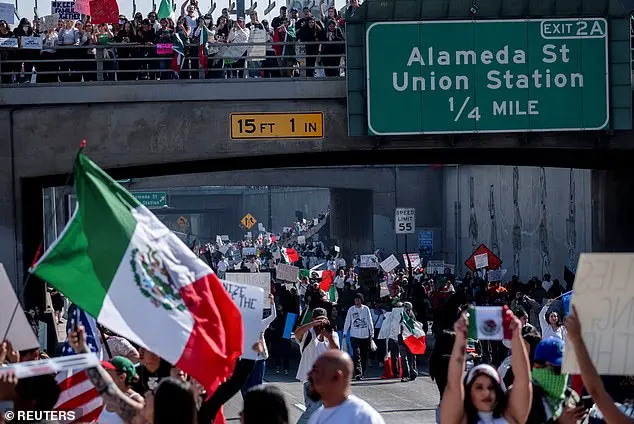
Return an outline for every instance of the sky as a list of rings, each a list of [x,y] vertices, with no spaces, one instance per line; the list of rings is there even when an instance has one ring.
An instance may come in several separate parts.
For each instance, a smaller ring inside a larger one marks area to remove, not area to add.
[[[316,0],[275,0],[276,4],[269,15],[263,16],[263,12],[272,0],[245,0],[246,9],[250,7],[252,1],[257,2],[257,10],[261,20],[265,18],[271,21],[271,19],[279,14],[279,8],[284,4],[288,3],[300,9],[302,4],[312,6]],[[38,13],[41,16],[51,14],[51,0],[15,0],[19,3],[17,9],[20,17],[26,17],[33,20],[33,9],[37,1]],[[133,14],[133,0],[118,0],[120,12],[130,19]],[[140,12],[145,16],[152,10],[152,0],[135,0],[136,4],[136,10]],[[229,7],[229,0],[216,0],[217,7],[213,14],[214,19],[220,15],[222,8]],[[213,0],[199,0],[200,9],[203,14],[209,12]],[[342,0],[336,0],[336,8],[341,8],[346,2]],[[177,11],[179,10],[183,0],[175,0],[177,5]],[[10,1],[4,0],[0,0],[0,3],[10,3]],[[158,8],[161,0],[155,0]]]

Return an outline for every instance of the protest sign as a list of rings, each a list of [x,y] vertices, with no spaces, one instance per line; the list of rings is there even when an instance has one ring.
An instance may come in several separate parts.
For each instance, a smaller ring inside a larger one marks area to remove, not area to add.
[[[273,251],[273,255],[272,253],[274,259],[277,260],[281,260],[281,254],[279,250]]]
[[[173,44],[169,43],[159,43],[157,44],[156,45],[156,51],[158,55],[167,55],[172,54],[173,50]]]
[[[16,38],[0,38],[0,47],[3,48],[18,48],[18,39]]]
[[[591,359],[600,375],[634,375],[634,254],[630,253],[615,254],[601,253],[585,253],[580,255],[575,278],[571,304],[576,307],[583,334],[583,339]],[[564,352],[563,373],[579,374],[579,368],[572,344],[567,342]]]
[[[299,268],[297,267],[285,264],[278,264],[276,267],[276,279],[291,282],[297,282],[299,272]]]
[[[340,247],[335,245],[334,247],[334,251],[338,253],[340,252]]]
[[[228,241],[230,240],[228,235],[221,235],[221,239],[224,243],[224,241]]]
[[[264,292],[268,294],[270,291],[270,286],[271,280],[270,273],[226,273],[225,278],[230,281],[251,286],[258,287],[264,290]]]
[[[361,268],[377,268],[379,267],[379,263],[378,259],[375,255],[371,254],[369,255],[360,255],[360,259],[359,266]]]
[[[396,268],[400,265],[398,261],[394,255],[392,254],[386,259],[382,262],[380,264],[381,268],[386,272],[390,272]]]
[[[41,32],[45,32],[51,29],[55,29],[57,26],[59,19],[60,21],[59,14],[55,13],[56,14],[47,15],[40,18],[40,22]]]
[[[33,36],[32,37],[28,37],[22,36],[24,37],[20,37],[20,44],[22,49],[42,50],[42,38]]]
[[[306,243],[306,239],[305,236],[298,236],[297,239],[297,243],[303,245]]]
[[[499,269],[495,270],[492,270],[488,271],[487,275],[488,281],[492,282],[501,281],[502,281],[503,278],[505,274],[506,276],[507,270],[505,269]]]
[[[474,256],[475,263],[475,267],[476,269],[480,269],[488,267],[488,255],[487,253],[483,253]]]
[[[39,343],[33,331],[19,302],[4,268],[0,262],[0,337],[7,335],[5,338],[11,342],[16,350],[26,350],[39,347]]]
[[[255,247],[244,247],[242,251],[242,253],[243,257],[254,256],[256,256],[257,250]]]
[[[91,23],[96,24],[100,24],[105,23],[105,24],[118,22],[119,18],[119,9],[118,4],[116,0],[91,0],[89,4],[91,15]]]
[[[444,274],[445,270],[445,264],[443,260],[428,260],[425,268],[425,272],[430,275],[436,273],[440,274]]]
[[[412,269],[420,267],[421,263],[421,260],[418,253],[411,253],[409,254],[403,254],[403,259],[405,268],[409,268],[411,262],[411,265]],[[408,255],[409,257],[409,262],[408,259]]]
[[[259,222],[258,225],[258,231],[263,232],[267,231],[265,229],[265,228],[262,223]]]
[[[258,342],[262,328],[263,307],[264,299],[264,291],[260,288],[237,282],[233,277],[237,275],[257,275],[255,274],[227,273],[226,280],[221,280],[223,285],[239,309],[242,317],[243,329],[243,351],[242,358],[254,360],[258,359],[258,353],[251,348]]]
[[[51,14],[59,14],[59,19],[66,20],[80,20],[80,14],[74,10],[74,1],[51,1]]]
[[[74,11],[78,13],[86,15],[91,16],[90,4],[90,0],[75,0],[74,5]]]
[[[221,247],[223,244],[223,243],[222,239],[220,235],[217,235],[216,238],[216,244],[220,245]]]
[[[78,371],[83,369],[95,367],[100,364],[100,361],[94,353],[87,353],[68,356],[62,356],[54,358],[32,361],[21,362],[8,365],[0,368],[0,376],[12,372],[13,372],[18,379],[33,377],[41,375],[54,374],[64,371],[74,370]]]
[[[220,245],[218,249],[223,255],[227,255],[226,254],[229,249],[229,246],[225,245],[221,246]]]
[[[252,239],[252,232],[248,231],[250,232],[247,232],[245,237],[247,238],[245,239],[250,239],[248,240]]]
[[[14,16],[15,8],[14,4],[10,3],[0,3],[0,20],[5,20],[8,24],[13,25],[14,23]]]

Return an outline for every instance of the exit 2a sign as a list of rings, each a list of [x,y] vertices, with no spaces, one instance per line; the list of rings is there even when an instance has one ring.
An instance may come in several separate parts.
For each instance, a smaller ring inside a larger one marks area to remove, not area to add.
[[[411,234],[415,233],[415,208],[396,208],[395,213],[395,230],[396,234]]]

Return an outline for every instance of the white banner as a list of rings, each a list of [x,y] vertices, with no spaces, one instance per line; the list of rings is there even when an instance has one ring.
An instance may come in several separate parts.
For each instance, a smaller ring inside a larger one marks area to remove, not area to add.
[[[42,48],[42,38],[40,37],[20,37],[20,44],[22,49],[26,49],[41,50]]]
[[[297,267],[285,264],[278,264],[276,267],[276,279],[291,282],[297,282],[297,280],[300,269]]]
[[[49,374],[56,374],[63,371],[71,370],[80,370],[88,368],[95,367],[100,364],[100,361],[94,353],[88,353],[69,356],[64,356],[34,361],[29,361],[12,364],[4,367],[0,367],[0,376],[13,371],[18,379],[26,378]]]
[[[18,48],[18,39],[16,38],[0,38],[0,47],[3,48]]]
[[[44,16],[40,18],[40,30],[43,32],[47,31],[51,29],[55,29],[57,26],[58,22],[60,18],[59,14],[55,13],[53,14]]]
[[[380,264],[381,268],[386,272],[390,272],[399,266],[400,264],[395,256],[392,254],[386,259],[382,262]]]
[[[243,330],[243,351],[242,358],[253,360],[259,359],[257,352],[252,349],[252,346],[258,342],[262,329],[263,310],[264,300],[264,292],[269,293],[269,288],[265,291],[260,288],[238,283],[232,277],[236,275],[258,275],[256,274],[226,273],[226,280],[222,280],[223,285],[240,310],[242,316]]]
[[[591,359],[600,375],[634,375],[634,253],[615,254],[601,253],[585,253],[580,255],[575,278],[571,304],[576,307],[583,334],[583,339]],[[579,374],[579,368],[572,344],[567,342],[564,351],[563,373]]]
[[[360,255],[360,260],[359,267],[362,268],[377,268],[379,267],[379,263],[378,259],[375,255],[371,254],[372,255]]]
[[[226,273],[225,279],[238,283],[261,288],[267,295],[270,291],[270,286],[271,278],[270,273],[241,273]]]

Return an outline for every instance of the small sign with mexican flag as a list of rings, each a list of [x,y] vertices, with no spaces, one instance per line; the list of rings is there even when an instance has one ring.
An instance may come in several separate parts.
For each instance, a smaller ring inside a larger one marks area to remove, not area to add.
[[[78,203],[75,213],[59,238],[33,267],[30,272],[52,285],[104,326],[139,345],[148,349],[192,376],[211,392],[232,374],[236,359],[243,353],[243,319],[238,307],[221,282],[209,267],[201,260],[173,233],[130,193],[109,176],[80,151],[77,156],[74,168],[74,186]],[[242,298],[241,302],[254,302]]]
[[[505,313],[509,310],[507,306],[470,306],[468,310],[468,318],[469,322],[468,331],[468,338],[476,340],[510,340],[512,337],[512,332],[510,328],[510,323],[512,319],[512,315]]]

